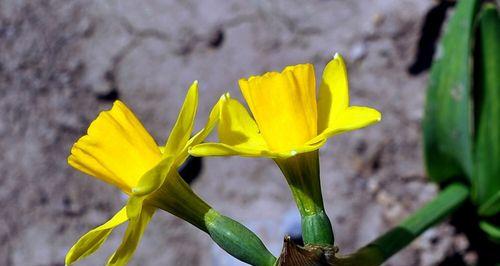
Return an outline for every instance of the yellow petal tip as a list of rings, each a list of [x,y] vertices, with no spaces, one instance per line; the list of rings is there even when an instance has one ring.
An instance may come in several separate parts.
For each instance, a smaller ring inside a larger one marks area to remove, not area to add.
[[[221,96],[221,100],[225,100],[226,101],[231,99],[230,93],[227,92],[225,93]]]
[[[376,114],[375,122],[380,122],[382,119],[382,113],[379,111],[375,109],[371,109],[373,110],[377,113]]]
[[[198,88],[198,80],[194,80],[189,89],[190,90],[192,89],[197,90]]]

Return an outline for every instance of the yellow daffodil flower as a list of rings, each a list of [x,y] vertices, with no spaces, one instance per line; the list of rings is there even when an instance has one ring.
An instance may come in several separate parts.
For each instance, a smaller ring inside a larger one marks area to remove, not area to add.
[[[130,109],[119,101],[115,101],[111,110],[102,112],[90,125],[86,135],[80,138],[72,147],[68,162],[74,168],[119,188],[129,196],[128,203],[106,223],[95,228],[81,237],[67,254],[65,262],[68,265],[93,253],[104,243],[114,228],[128,221],[128,225],[122,243],[108,261],[107,265],[125,265],[131,258],[148,223],[157,209],[162,209],[185,220],[209,234],[219,246],[240,260],[256,265],[273,265],[276,259],[265,247],[258,237],[239,223],[218,213],[194,193],[178,173],[178,169],[188,157],[188,148],[201,142],[213,128],[219,117],[220,101],[214,107],[204,128],[198,133],[191,137],[198,100],[197,82],[193,82],[188,92],[176,122],[165,145],[159,147]]]
[[[381,115],[377,110],[367,107],[349,106],[347,70],[343,58],[337,53],[324,69],[317,101],[314,67],[309,63],[286,67],[282,72],[270,72],[263,75],[240,80],[239,84],[244,97],[253,115],[253,119],[243,105],[226,94],[222,99],[219,125],[218,127],[219,143],[204,143],[191,147],[189,153],[195,156],[222,156],[233,155],[266,157],[273,158],[285,176],[302,217],[302,235],[306,244],[333,245],[334,240],[330,222],[324,210],[320,184],[318,150],[328,138],[340,133],[361,128],[380,121]]]
[[[311,64],[303,64],[286,67],[281,73],[273,72],[240,80],[239,84],[244,97],[253,115],[253,118],[237,100],[232,99],[226,93],[222,107],[221,118],[218,131],[221,143],[207,143],[196,145],[190,149],[190,153],[197,156],[235,155],[280,158],[286,158],[302,153],[317,150],[324,144],[326,139],[340,133],[361,128],[380,121],[381,115],[377,110],[367,107],[349,106],[348,84],[346,67],[341,55],[337,54],[325,67],[320,87],[317,101],[314,69]]]
[[[166,179],[173,183],[178,183],[177,169],[188,156],[187,151],[188,146],[201,141],[213,126],[214,119],[200,132],[194,137],[189,139],[192,129],[198,102],[197,81],[190,88],[177,121],[165,146],[160,148],[133,113],[122,101],[115,101],[111,110],[102,112],[91,124],[87,130],[87,134],[80,138],[72,147],[68,162],[74,168],[117,187],[134,199],[134,190],[142,190],[141,200],[134,200],[135,205],[128,204],[107,222],[84,235],[70,250],[65,258],[67,265],[92,253],[100,247],[115,227],[128,221],[128,226],[122,244],[109,260],[108,265],[123,265],[130,259],[137,245],[144,230],[156,209],[155,204],[147,204],[158,196],[154,193],[159,189]],[[126,208],[130,205],[136,207],[134,214],[128,213]],[[176,190],[182,185],[175,185],[172,189]],[[137,209],[137,201],[141,203]]]

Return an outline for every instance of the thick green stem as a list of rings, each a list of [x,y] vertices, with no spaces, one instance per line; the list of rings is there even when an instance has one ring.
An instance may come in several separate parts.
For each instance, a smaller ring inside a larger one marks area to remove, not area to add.
[[[167,177],[165,184],[160,187],[152,196],[148,198],[148,203],[154,206],[170,213],[190,223],[203,231],[207,232],[207,230],[204,219],[204,215],[212,208],[197,195],[181,177],[178,175],[176,176],[171,176]]]
[[[148,199],[148,203],[172,214],[190,223],[208,234],[217,245],[234,257],[251,265],[260,266],[271,266],[275,264],[276,259],[267,249],[259,238],[251,231],[241,224],[228,217],[221,215],[213,209],[198,196],[191,189],[180,176],[171,176],[165,183],[153,196]]]
[[[322,210],[312,215],[302,215],[301,220],[302,233],[303,237],[304,244],[308,245],[327,245],[329,246],[334,244],[334,237],[331,224],[329,219],[325,212]]]
[[[447,187],[441,192],[430,202],[406,219],[399,225],[373,241],[353,254],[343,257],[337,258],[333,265],[352,266],[374,266],[379,265],[396,253],[405,247],[426,230],[440,221],[450,214],[462,204],[469,196],[469,189],[463,185],[456,183]]]
[[[301,216],[302,236],[305,244],[318,245],[334,245],[334,235],[330,221],[324,210],[321,188],[319,170],[319,156],[317,151],[307,153],[299,154],[287,159],[275,159],[275,161],[285,176]]]

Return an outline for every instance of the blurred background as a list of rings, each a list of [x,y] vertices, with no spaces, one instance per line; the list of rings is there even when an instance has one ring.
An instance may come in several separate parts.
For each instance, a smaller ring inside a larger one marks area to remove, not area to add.
[[[70,148],[101,110],[108,109],[115,99],[121,99],[130,106],[159,143],[165,140],[173,124],[188,86],[195,79],[200,81],[200,103],[197,128],[202,126],[212,106],[223,92],[229,91],[234,98],[243,99],[236,83],[239,78],[281,69],[287,65],[308,62],[315,64],[317,77],[335,52],[342,53],[348,64],[352,104],[374,106],[384,114],[382,122],[372,127],[336,137],[320,150],[323,189],[327,210],[333,222],[337,244],[343,253],[348,253],[365,244],[400,221],[436,194],[437,186],[427,182],[422,160],[421,123],[427,77],[426,69],[434,50],[432,42],[438,36],[449,2],[400,0],[226,1],[219,0],[187,1],[153,0],[144,1],[114,0],[101,1],[93,0],[0,0],[0,265],[56,266],[63,265],[65,253],[82,234],[105,221],[125,203],[120,191],[70,168],[66,162]],[[200,173],[191,183],[195,191],[221,212],[236,219],[257,232],[275,255],[279,254],[283,236],[300,231],[300,221],[284,179],[271,159],[233,158],[203,158]],[[145,234],[131,265],[237,265],[196,228],[164,212],[158,212]],[[453,256],[461,256],[473,264],[476,254],[467,251],[468,240],[445,223],[427,231],[402,252],[393,257],[385,265],[442,265]],[[77,265],[101,265],[121,241],[123,228],[114,233],[101,250]]]

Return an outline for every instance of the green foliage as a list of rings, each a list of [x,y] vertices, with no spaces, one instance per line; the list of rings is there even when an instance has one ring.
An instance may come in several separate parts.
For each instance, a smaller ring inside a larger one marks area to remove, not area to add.
[[[498,192],[487,200],[487,201],[480,205],[479,212],[480,216],[492,216],[498,213],[500,213],[500,191],[496,191]]]
[[[497,221],[500,214],[500,18],[497,7],[491,3],[485,3],[479,13],[478,9],[482,1],[462,0],[457,3],[456,10],[448,25],[447,29],[439,46],[436,58],[431,70],[423,128],[424,132],[424,152],[429,176],[433,181],[443,184],[458,181],[466,181],[471,183],[471,199],[478,209],[480,227],[493,240],[500,241],[500,226]]]
[[[438,53],[431,69],[423,127],[424,133],[424,153],[429,176],[434,181],[441,183],[464,177],[472,183],[472,197],[475,203],[481,207],[480,215],[493,216],[499,211],[500,171],[500,103],[500,53],[500,20],[497,8],[494,4],[485,4],[477,23],[474,22],[481,1],[469,0],[458,1],[456,10],[438,47]],[[474,39],[476,39],[476,51],[472,54]],[[475,65],[470,61],[474,54]],[[473,84],[471,78],[475,74]],[[473,27],[477,25],[478,31]]]
[[[493,4],[486,4],[483,9],[479,18],[478,38],[476,48],[477,54],[475,73],[476,95],[475,104],[476,130],[474,155],[475,159],[473,180],[472,184],[473,192],[473,199],[479,206],[479,214],[486,219],[480,222],[480,227],[493,241],[500,241],[500,225],[492,217],[500,213],[500,17],[496,8]]]
[[[433,199],[433,200],[411,215],[397,226],[376,239],[353,254],[345,257],[338,258],[337,264],[332,265],[347,266],[361,265],[366,266],[375,266],[381,264],[390,257],[401,250],[422,233],[430,227],[441,221],[459,207],[462,203],[466,201],[469,196],[469,188],[459,183],[455,183],[448,186]]]
[[[500,192],[500,18],[494,5],[490,4],[485,6],[482,12],[479,20],[478,53],[476,73],[476,90],[478,90],[476,101],[476,107],[477,127],[475,149],[475,166],[473,178],[473,196],[478,205],[482,205],[486,203]],[[496,200],[498,206],[500,202]]]
[[[500,226],[495,225],[491,223],[484,221],[483,220],[480,224],[480,228],[487,233],[492,240],[497,242],[500,243]]]
[[[426,102],[425,116],[423,121],[424,141],[424,152],[428,173],[433,181],[442,182],[458,176],[472,177],[472,155],[471,108],[472,104],[471,93],[471,68],[470,51],[471,53],[474,19],[479,2],[475,0],[458,1],[455,13],[448,24],[444,35],[438,47],[436,57],[431,69]]]

